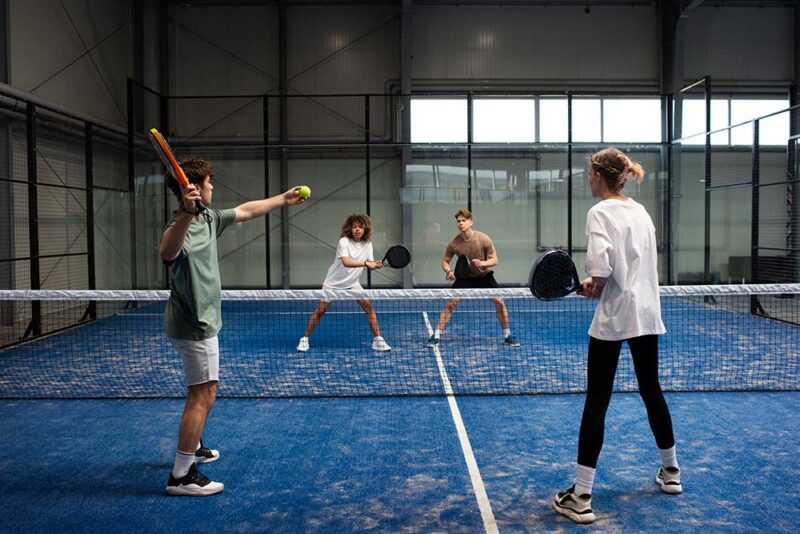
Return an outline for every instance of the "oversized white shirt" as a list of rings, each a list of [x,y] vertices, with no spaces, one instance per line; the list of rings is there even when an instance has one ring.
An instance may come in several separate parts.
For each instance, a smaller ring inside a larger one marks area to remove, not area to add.
[[[603,200],[591,208],[587,214],[586,229],[587,240],[586,271],[589,276],[608,278],[596,308],[589,335],[602,340],[623,340],[645,335],[664,334],[666,330],[662,321],[659,295],[655,228],[649,215],[642,205],[629,198],[624,200],[616,199]]]
[[[344,266],[341,260],[342,257],[347,257],[357,262],[374,261],[372,243],[363,240],[357,242],[347,237],[342,237],[338,242],[335,261],[329,268],[324,281],[324,285],[336,289],[350,289],[359,283],[359,279],[365,267],[348,268]]]

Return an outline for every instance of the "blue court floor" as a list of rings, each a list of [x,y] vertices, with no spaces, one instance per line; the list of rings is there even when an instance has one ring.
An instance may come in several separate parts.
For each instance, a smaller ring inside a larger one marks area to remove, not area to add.
[[[203,467],[204,472],[227,485],[223,494],[206,498],[172,498],[163,493],[174,452],[182,400],[0,400],[0,477],[4,512],[0,516],[0,532],[486,532],[447,397],[352,399],[221,399],[212,413],[206,435],[207,444],[221,450],[221,461]],[[583,395],[562,395],[455,398],[499,532],[793,532],[800,522],[800,436],[799,393],[669,393],[685,490],[681,496],[662,495],[653,479],[659,462],[642,403],[636,394],[614,394],[608,416],[605,443],[598,470],[593,504],[599,520],[592,526],[580,527],[551,511],[552,494],[571,485]]]

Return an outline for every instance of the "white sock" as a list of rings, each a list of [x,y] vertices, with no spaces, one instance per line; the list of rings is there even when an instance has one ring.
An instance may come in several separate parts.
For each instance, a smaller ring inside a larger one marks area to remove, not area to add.
[[[434,336],[437,340],[438,339],[440,338],[441,330],[439,330],[438,328],[434,330]]]
[[[592,468],[578,464],[576,468],[575,486],[574,495],[581,496],[585,494],[591,495],[592,491],[596,468]]]
[[[676,455],[676,448],[674,445],[670,448],[666,449],[659,449],[659,453],[661,458],[661,464],[665,467],[679,467],[677,462]]]
[[[507,329],[504,329],[503,332],[504,338],[506,338],[510,336],[511,335],[511,331],[508,327]]]
[[[196,460],[194,452],[188,453],[180,451],[176,451],[176,457],[172,472],[173,477],[177,478],[181,478],[187,474],[192,465]]]

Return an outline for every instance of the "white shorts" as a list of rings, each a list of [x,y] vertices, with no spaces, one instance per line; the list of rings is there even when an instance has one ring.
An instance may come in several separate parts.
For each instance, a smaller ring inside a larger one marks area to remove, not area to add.
[[[362,290],[364,289],[360,283],[357,283],[351,287],[344,289],[345,290]],[[325,284],[323,284],[322,289],[325,290],[344,290],[339,288],[334,288]]]
[[[331,291],[354,290],[363,290],[361,283],[357,283],[351,287],[346,289],[334,288],[323,283],[322,289]],[[322,299],[322,302],[330,303],[332,301],[328,299]]]
[[[183,363],[185,380],[188,386],[196,385],[219,380],[219,352],[218,335],[202,340],[186,340],[169,337],[170,341],[180,355]]]

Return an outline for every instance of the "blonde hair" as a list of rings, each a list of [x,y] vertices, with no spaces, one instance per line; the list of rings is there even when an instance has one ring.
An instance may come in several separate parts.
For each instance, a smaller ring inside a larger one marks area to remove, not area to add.
[[[594,154],[589,158],[591,169],[605,181],[610,190],[616,192],[620,190],[624,187],[626,181],[633,180],[640,184],[643,181],[645,173],[643,167],[637,162],[633,162],[628,156],[618,149],[614,148],[607,148]]]
[[[346,237],[350,239],[353,239],[352,229],[354,225],[358,225],[364,229],[364,233],[361,239],[366,242],[371,240],[372,228],[372,224],[369,215],[363,214],[350,214],[342,225],[340,237]]]

